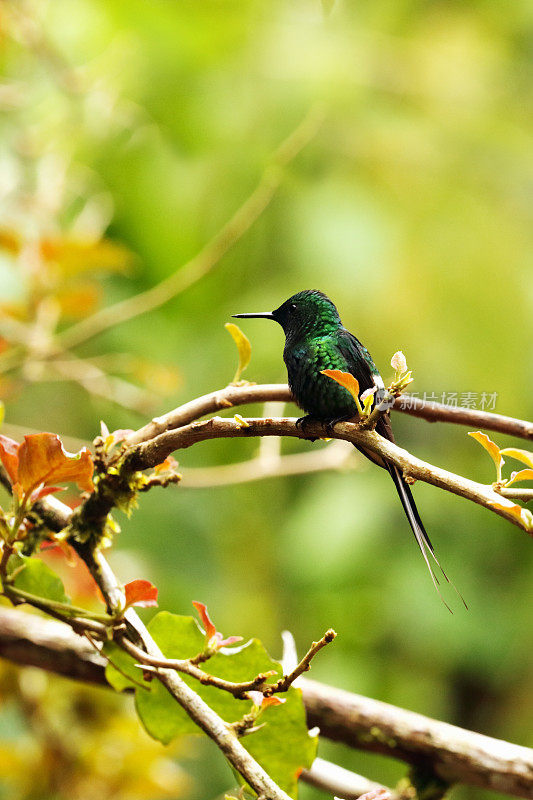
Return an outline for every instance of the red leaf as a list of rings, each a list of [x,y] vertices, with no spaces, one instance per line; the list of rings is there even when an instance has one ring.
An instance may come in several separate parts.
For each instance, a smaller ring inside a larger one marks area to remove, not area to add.
[[[0,459],[8,474],[12,484],[17,483],[18,477],[18,472],[19,458],[18,454],[19,444],[6,436],[0,435]]]
[[[158,589],[150,581],[141,579],[136,579],[125,585],[126,607],[134,606],[145,607],[150,607],[157,606]]]
[[[206,605],[202,603],[197,601],[193,601],[193,605],[199,614],[202,620],[205,630],[206,638],[208,641],[216,635],[216,629],[208,614]]]
[[[210,618],[205,604],[197,601],[193,601],[193,605],[196,609],[201,617],[205,630],[205,634],[206,644],[216,648],[216,649],[242,641],[242,636],[231,636],[223,640],[223,634],[217,631],[214,624]]]

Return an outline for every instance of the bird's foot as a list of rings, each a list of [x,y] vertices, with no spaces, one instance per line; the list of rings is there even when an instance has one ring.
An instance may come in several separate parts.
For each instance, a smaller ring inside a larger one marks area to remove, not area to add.
[[[334,427],[337,423],[347,421],[353,419],[352,415],[348,416],[344,415],[344,416],[337,417],[326,421],[324,424],[328,433],[332,434]]]
[[[302,433],[305,434],[307,426],[317,421],[317,419],[311,415],[306,415],[301,417],[296,420],[296,427],[301,429]],[[310,441],[316,441],[317,437],[309,436],[305,436]]]

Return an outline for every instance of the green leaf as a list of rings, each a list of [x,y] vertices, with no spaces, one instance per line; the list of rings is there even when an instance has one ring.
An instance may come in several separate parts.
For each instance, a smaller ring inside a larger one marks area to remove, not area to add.
[[[62,581],[44,562],[37,558],[20,556],[12,556],[9,563],[10,573],[18,569],[14,582],[16,588],[45,599],[63,603],[70,604],[70,598],[66,595]]]
[[[258,724],[266,723],[265,727],[243,738],[243,745],[290,796],[295,796],[297,778],[301,769],[310,767],[316,753],[317,739],[309,736],[306,724],[305,713],[300,691],[293,688],[282,695],[287,701],[282,705],[266,709],[259,717]],[[143,725],[150,735],[166,744],[179,735],[201,732],[158,680],[153,680],[148,691],[136,690],[136,708]],[[282,675],[281,666],[270,657],[261,642],[254,639],[243,646],[220,651],[203,665],[206,672],[228,680],[238,682],[252,679],[259,673],[273,671],[272,682]],[[191,658],[203,649],[204,637],[194,619],[162,612],[154,617],[147,628],[167,658]],[[252,704],[247,700],[238,700],[228,693],[214,687],[202,685],[195,679],[180,673],[180,677],[226,722],[235,722],[251,710]]]
[[[150,685],[150,690],[146,692],[140,690],[136,691],[135,703],[137,712],[142,723],[149,735],[167,745],[176,736],[186,733],[200,733],[197,727],[159,681],[153,680]],[[167,658],[183,659],[191,657],[202,651],[204,644],[204,637],[194,619],[176,615],[164,611],[157,614],[151,621],[148,627],[150,633]],[[198,682],[180,674],[191,688]]]
[[[259,762],[281,789],[292,797],[297,797],[297,780],[303,768],[310,768],[316,755],[318,743],[318,736],[310,736],[307,727],[301,689],[292,688],[282,696],[287,699],[284,705],[266,709],[259,717],[258,723],[267,723],[265,727],[250,735],[243,738],[242,743],[251,755]]]
[[[109,641],[104,643],[102,651],[110,660],[106,666],[105,671],[105,675],[108,682],[118,693],[135,687],[143,680],[142,671],[139,667],[135,666],[137,662],[134,658],[119,647],[113,642]],[[145,686],[149,687],[148,682]]]

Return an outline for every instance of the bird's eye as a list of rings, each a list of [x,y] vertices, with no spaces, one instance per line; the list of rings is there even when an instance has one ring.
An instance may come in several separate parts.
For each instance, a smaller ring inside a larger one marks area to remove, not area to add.
[[[297,309],[297,307],[296,303],[291,303],[290,307],[292,311]]]

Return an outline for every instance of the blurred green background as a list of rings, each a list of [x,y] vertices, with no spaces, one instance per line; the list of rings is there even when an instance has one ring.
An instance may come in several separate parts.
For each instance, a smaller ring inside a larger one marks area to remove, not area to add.
[[[3,0],[0,166],[2,345],[2,392],[7,408],[5,433],[16,436],[32,429],[58,431],[73,448],[97,435],[101,418],[112,428],[138,427],[151,416],[227,383],[234,375],[235,348],[222,325],[236,312],[270,310],[301,288],[321,288],[338,304],[344,323],[367,345],[386,379],[392,354],[403,349],[420,395],[497,393],[496,412],[531,419],[532,218],[533,164],[531,113],[533,7],[528,0],[451,2],[404,0],[285,0],[168,0]],[[481,508],[428,486],[416,485],[417,504],[442,562],[469,604],[468,613],[451,597],[456,612],[450,616],[434,591],[388,476],[358,460],[358,468],[213,488],[186,488],[187,470],[236,462],[256,456],[259,442],[223,441],[204,443],[180,455],[184,486],[142,496],[139,510],[123,526],[111,558],[122,580],[146,576],[160,587],[160,607],[188,615],[192,599],[205,601],[222,632],[260,637],[275,657],[281,654],[280,631],[292,630],[300,652],[331,626],[340,636],[314,663],[312,677],[496,737],[533,747],[533,631],[531,627],[533,548],[527,535]],[[325,118],[310,142],[286,169],[279,189],[257,223],[208,274],[162,306],[104,332],[75,348],[77,356],[110,374],[118,397],[131,409],[75,382],[48,373],[35,349],[10,339],[10,320],[31,324],[58,316],[60,330],[97,309],[147,290],[191,259],[255,189],[278,146],[310,112]],[[493,481],[491,460],[463,430],[394,414],[396,439],[418,457],[481,481]],[[231,785],[232,776],[213,746],[196,741],[180,743],[173,755],[189,775],[185,784],[140,785],[120,797],[210,799]],[[257,319],[241,325],[253,342],[253,358],[245,377],[258,382],[284,382],[281,329]],[[42,784],[34,756],[34,785],[13,768],[1,798],[83,799],[91,763],[75,762],[69,784]],[[323,742],[319,755],[391,785],[406,772],[403,765]],[[1,758],[12,758],[14,736],[33,742],[26,716],[4,695],[0,716]],[[283,454],[324,446],[287,441]],[[459,787],[452,796],[467,800],[489,795]],[[302,786],[303,800],[319,800],[319,792]],[[43,702],[56,685],[47,677],[40,696]],[[500,446],[525,443],[493,435]],[[4,688],[21,679],[10,673],[0,685]],[[90,703],[112,704],[96,691]],[[101,797],[114,796],[102,777]],[[137,747],[151,747],[142,733]]]

